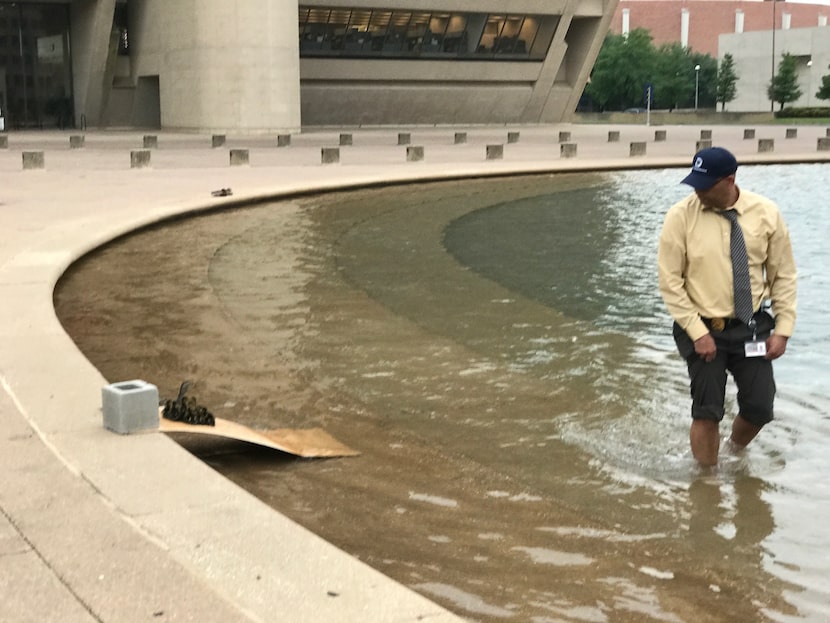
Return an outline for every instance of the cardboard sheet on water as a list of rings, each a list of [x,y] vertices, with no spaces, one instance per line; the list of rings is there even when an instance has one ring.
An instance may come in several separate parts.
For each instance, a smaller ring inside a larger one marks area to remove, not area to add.
[[[256,430],[234,422],[216,417],[214,426],[188,424],[163,418],[160,411],[160,423],[159,428],[162,432],[189,433],[215,436],[248,442],[305,458],[336,457],[358,456],[360,453],[339,442],[321,428],[303,429],[288,429]]]

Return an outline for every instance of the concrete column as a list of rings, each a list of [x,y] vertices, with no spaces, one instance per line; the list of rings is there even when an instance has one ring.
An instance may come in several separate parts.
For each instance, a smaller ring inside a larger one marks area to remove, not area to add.
[[[734,33],[744,33],[744,12],[740,9],[735,9],[735,28]]]
[[[397,144],[400,146],[405,145],[409,145],[411,141],[411,133],[398,133]]]
[[[621,18],[622,16],[621,34],[625,35],[629,34],[630,30],[630,10],[631,9],[627,8],[622,9],[622,13]]]
[[[690,16],[689,9],[685,8],[681,9],[680,42],[683,48],[688,48],[689,44],[689,32]]]
[[[45,159],[43,151],[22,151],[22,167],[24,170],[41,169],[45,169]]]
[[[744,129],[744,133],[743,136],[744,140],[755,139],[756,132],[755,129]]]
[[[89,126],[99,126],[103,124],[110,91],[117,47],[112,49],[112,29],[116,0],[96,0],[92,2],[71,2],[70,13],[72,52],[72,67],[74,82],[74,100],[75,122],[79,127],[82,114]]]
[[[646,142],[630,142],[630,156],[646,156]]]
[[[408,162],[418,162],[424,160],[424,146],[408,146],[406,152],[406,158]]]
[[[608,142],[619,142],[620,140],[620,131],[608,131]]]
[[[488,160],[503,159],[503,144],[491,144],[486,146],[486,159]]]
[[[774,139],[758,139],[758,152],[761,153],[774,152]]]
[[[560,146],[560,158],[572,158],[577,156],[577,143],[562,143]]]
[[[136,169],[149,167],[151,163],[151,151],[147,148],[142,150],[131,150],[131,168]]]

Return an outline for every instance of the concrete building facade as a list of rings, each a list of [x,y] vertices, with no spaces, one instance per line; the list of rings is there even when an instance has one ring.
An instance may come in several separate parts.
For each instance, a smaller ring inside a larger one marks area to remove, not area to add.
[[[297,130],[302,126],[464,123],[559,122],[573,113],[616,9],[617,0],[354,0],[249,0],[240,3],[215,0],[69,0],[54,2],[0,2],[0,107],[8,128],[65,125],[109,127],[150,127],[254,133]]]

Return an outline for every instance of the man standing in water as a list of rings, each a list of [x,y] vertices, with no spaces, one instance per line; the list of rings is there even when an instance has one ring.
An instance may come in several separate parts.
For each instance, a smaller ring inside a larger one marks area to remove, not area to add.
[[[674,320],[673,335],[678,349],[688,365],[692,400],[691,450],[698,463],[708,467],[717,464],[720,441],[719,424],[723,417],[728,370],[737,384],[739,412],[734,419],[729,442],[737,449],[743,449],[772,418],[775,386],[771,361],[783,355],[796,320],[796,269],[787,228],[776,205],[762,196],[739,188],[736,184],[737,160],[724,147],[705,148],[694,155],[692,171],[681,181],[693,188],[695,192],[668,209],[659,241],[658,260],[659,288],[668,310]]]

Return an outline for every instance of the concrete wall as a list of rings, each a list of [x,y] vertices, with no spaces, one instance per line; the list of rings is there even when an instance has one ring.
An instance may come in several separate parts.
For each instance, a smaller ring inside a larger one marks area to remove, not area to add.
[[[727,52],[733,56],[738,77],[736,99],[727,105],[727,111],[762,111],[771,109],[771,104],[766,93],[772,77],[773,65],[777,74],[782,53],[786,52],[798,56],[799,83],[804,95],[791,106],[826,106],[830,104],[827,100],[818,100],[814,95],[820,86],[822,77],[830,72],[830,26],[775,31],[775,59],[772,53],[772,31],[724,35],[719,38],[719,61]],[[775,104],[776,111],[781,105]]]
[[[73,74],[75,121],[76,125],[81,125],[82,119],[92,127],[102,123],[111,85],[111,72],[108,70],[115,0],[74,0],[70,6],[72,64]]]
[[[131,0],[130,31],[132,47],[132,77],[137,85],[140,78],[158,76],[161,123],[163,128],[175,129],[250,132],[294,131],[300,127],[298,21],[296,0],[246,0],[242,3],[213,0]]]

